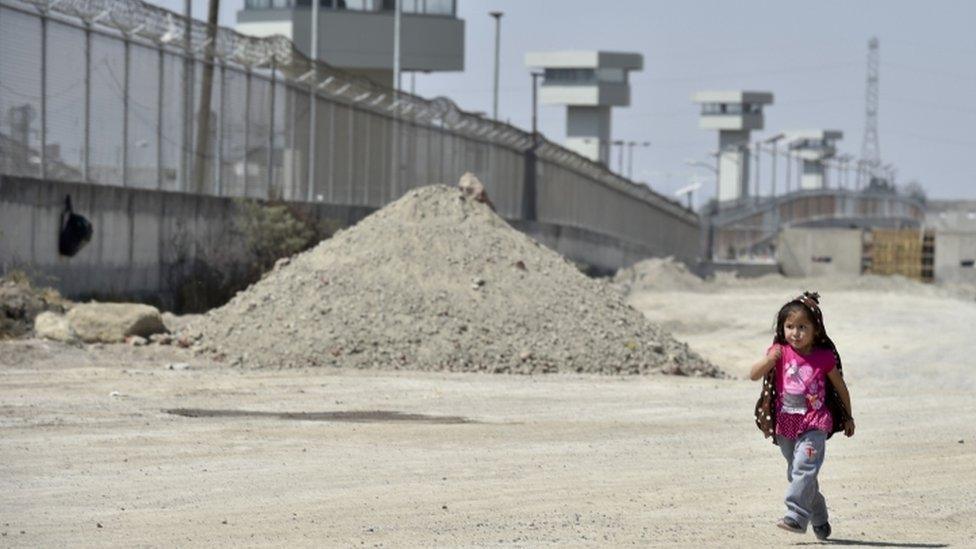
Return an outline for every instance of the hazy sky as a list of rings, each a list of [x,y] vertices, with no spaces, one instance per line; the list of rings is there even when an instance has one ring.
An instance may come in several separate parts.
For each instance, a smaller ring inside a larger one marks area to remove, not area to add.
[[[647,181],[655,190],[668,194],[688,183],[691,171],[685,160],[704,160],[707,152],[717,147],[716,132],[697,129],[698,107],[689,100],[694,91],[710,89],[748,89],[774,92],[774,104],[766,108],[766,130],[753,133],[753,138],[773,135],[784,130],[822,128],[843,130],[840,152],[860,156],[864,126],[867,44],[871,35],[880,38],[880,82],[879,137],[882,161],[896,166],[898,183],[917,179],[933,198],[976,198],[976,15],[976,2],[968,0],[947,1],[861,0],[802,2],[768,0],[657,1],[641,0],[458,0],[458,15],[466,21],[465,71],[417,76],[416,93],[428,97],[447,95],[464,109],[491,113],[494,25],[488,11],[502,10],[500,117],[527,129],[531,122],[530,76],[523,57],[528,50],[595,49],[643,53],[645,70],[631,74],[632,106],[613,110],[613,138],[651,142],[651,147],[635,151],[634,179]],[[540,109],[540,130],[559,143],[565,137],[565,106]],[[222,0],[221,24],[233,26],[243,0]],[[194,15],[205,18],[206,1],[194,1]],[[157,2],[169,8],[182,9],[180,0]],[[705,197],[712,195],[712,185],[706,185]]]

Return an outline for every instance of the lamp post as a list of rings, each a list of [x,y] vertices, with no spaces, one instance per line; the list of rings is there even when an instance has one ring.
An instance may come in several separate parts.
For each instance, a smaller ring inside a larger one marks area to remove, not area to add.
[[[493,119],[498,121],[498,105],[499,83],[499,65],[500,43],[500,22],[503,12],[499,11],[493,11],[488,14],[495,19],[495,41],[494,64],[493,95]]]
[[[316,87],[318,83],[318,41],[319,19],[319,2],[315,0],[312,4],[312,10],[311,33],[309,47],[310,58],[315,77],[309,87],[309,121],[308,138],[309,142],[307,164],[307,173],[308,177],[306,195],[306,200],[311,201],[315,192],[316,181],[317,121],[317,107],[318,101]]]
[[[537,114],[537,80],[544,75],[544,73],[538,72],[532,72],[530,73],[532,80],[532,126],[533,142],[535,145],[538,141]]]
[[[623,176],[624,154],[624,149],[626,142],[622,140],[613,140],[609,142],[611,146],[619,146],[618,163],[618,174]]]
[[[627,175],[628,179],[633,179],[633,148],[637,145],[645,148],[651,146],[649,141],[638,142],[632,141],[627,141],[628,151],[628,168]]]
[[[776,171],[778,151],[778,142],[784,138],[786,134],[780,133],[763,141],[766,143],[772,145],[771,152],[771,196],[775,198],[776,194]]]
[[[715,175],[716,181],[716,192],[715,196],[716,212],[719,204],[718,194],[719,184],[719,168],[703,161],[687,159],[684,162],[687,166],[692,167],[703,168],[710,171]]]
[[[401,91],[401,30],[402,8],[402,0],[395,0],[394,21],[394,28],[393,79],[393,86],[396,92]],[[317,3],[319,0],[313,0],[313,3]]]
[[[685,164],[691,167],[699,167],[712,171],[715,175],[715,197],[711,208],[707,208],[704,212],[705,230],[705,241],[704,248],[705,258],[710,261],[714,259],[714,226],[713,219],[720,211],[719,189],[720,183],[720,171],[718,165],[720,154],[720,150],[713,153],[716,158],[716,165],[712,165],[703,161],[688,159],[684,160]]]

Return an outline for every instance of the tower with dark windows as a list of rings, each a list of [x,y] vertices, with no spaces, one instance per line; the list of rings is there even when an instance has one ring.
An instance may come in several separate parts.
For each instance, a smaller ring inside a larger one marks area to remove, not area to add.
[[[691,98],[695,103],[699,103],[701,107],[699,128],[719,131],[718,163],[718,188],[717,197],[720,202],[736,201],[748,196],[750,131],[764,129],[763,106],[773,103],[773,94],[769,92],[745,91],[706,91],[697,93]]]
[[[604,51],[556,51],[527,53],[524,61],[528,67],[543,69],[544,74],[538,97],[543,105],[567,105],[566,147],[590,159],[604,164],[608,162],[611,139],[611,106],[630,106],[629,72],[643,69],[643,55],[636,53],[608,52]]]

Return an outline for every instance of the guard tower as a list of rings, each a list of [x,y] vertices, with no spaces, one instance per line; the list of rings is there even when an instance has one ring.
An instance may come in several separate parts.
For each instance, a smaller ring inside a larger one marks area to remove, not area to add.
[[[748,150],[750,131],[763,129],[764,121],[762,109],[764,105],[773,104],[773,94],[769,92],[745,91],[706,91],[696,93],[691,100],[702,105],[699,128],[719,130],[718,190],[717,197],[720,202],[735,201],[748,196],[749,166],[750,155]]]
[[[825,165],[826,160],[835,156],[836,152],[836,141],[843,137],[842,131],[836,130],[803,130],[786,133],[789,150],[802,160],[802,172],[800,185],[801,189],[820,189],[828,187],[827,172]]]
[[[525,62],[528,67],[545,69],[539,97],[543,105],[567,105],[567,132],[566,147],[594,161],[607,164],[611,139],[611,106],[630,106],[630,92],[628,78],[630,70],[643,70],[643,55],[636,53],[594,51],[527,52]]]
[[[317,41],[317,58],[333,66],[364,77],[384,86],[395,86],[393,70],[395,0],[317,0],[320,8]],[[464,21],[457,16],[457,2],[452,0],[402,1],[401,31],[401,72],[460,71],[464,70]],[[278,34],[289,38],[303,54],[311,56],[312,0],[244,0],[243,10],[238,11],[235,30],[244,34],[263,37]]]

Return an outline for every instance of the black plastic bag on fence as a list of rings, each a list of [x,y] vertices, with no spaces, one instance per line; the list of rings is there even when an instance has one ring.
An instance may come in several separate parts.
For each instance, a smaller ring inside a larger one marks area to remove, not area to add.
[[[88,219],[81,215],[73,212],[70,195],[66,195],[64,209],[61,214],[59,241],[59,254],[72,258],[91,238],[93,233],[93,228],[91,223]]]

